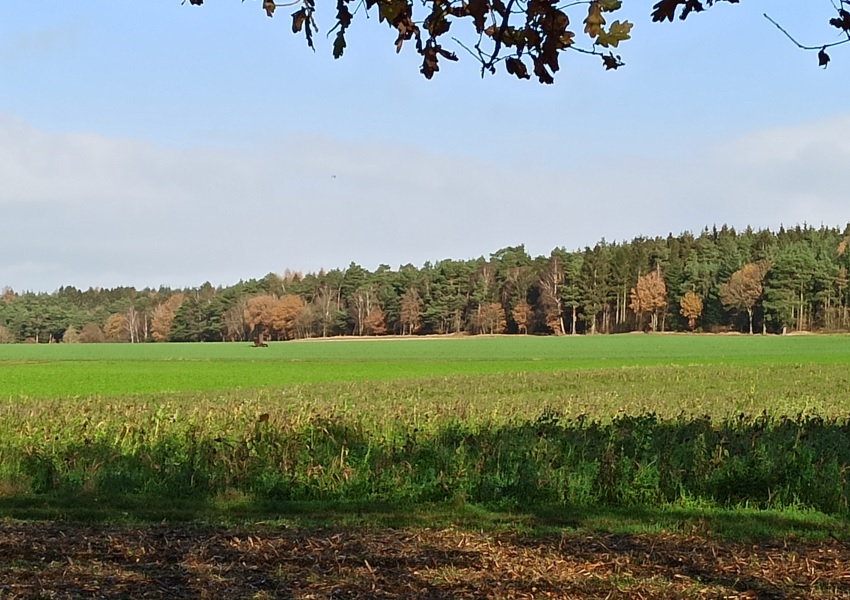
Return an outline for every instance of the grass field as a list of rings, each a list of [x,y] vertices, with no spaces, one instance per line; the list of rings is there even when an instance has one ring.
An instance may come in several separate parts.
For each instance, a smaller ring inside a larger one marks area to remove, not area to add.
[[[385,340],[340,340],[274,344],[260,350],[247,344],[0,346],[0,483],[15,493],[102,493],[112,498],[129,495],[206,498],[228,494],[261,500],[422,502],[427,501],[497,502],[515,507],[529,503],[655,506],[696,502],[721,508],[741,504],[764,508],[812,507],[832,513],[847,512],[850,461],[847,414],[850,407],[850,336],[736,336],[628,335],[568,338],[516,337]]]
[[[625,367],[712,367],[716,370],[727,369],[731,378],[750,369],[822,366],[842,367],[850,364],[850,336],[736,336],[624,335],[620,336],[458,338],[394,340],[342,340],[271,344],[269,348],[253,348],[248,344],[182,344],[0,345],[0,397],[59,398],[214,390],[250,389],[331,382],[395,381],[406,379],[467,376],[471,378],[504,374],[554,373],[563,371],[616,370]]]
[[[848,555],[850,470],[850,336],[752,336],[626,335],[570,338],[522,337],[309,341],[252,348],[249,344],[0,346],[0,517],[0,596],[85,595],[109,574],[113,597],[162,588],[161,597],[195,597],[200,585],[230,597],[335,597],[401,597],[414,592],[433,598],[469,597],[797,597],[803,588],[810,597],[850,596],[850,579],[839,565]],[[66,536],[84,536],[88,545],[68,545]],[[294,561],[290,570],[280,567],[281,552]]]

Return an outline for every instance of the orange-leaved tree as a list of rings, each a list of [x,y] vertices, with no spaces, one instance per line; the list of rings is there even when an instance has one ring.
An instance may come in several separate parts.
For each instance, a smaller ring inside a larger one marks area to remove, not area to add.
[[[533,314],[533,310],[530,304],[525,300],[520,300],[513,309],[511,314],[514,321],[517,325],[519,333],[523,334],[527,334],[532,321]]]
[[[127,328],[127,320],[125,314],[111,314],[108,318],[103,328],[103,332],[107,341],[113,342],[126,341],[129,339],[126,334]]]
[[[667,305],[666,286],[659,269],[639,277],[635,286],[630,293],[631,302],[629,306],[638,316],[641,322],[644,314],[650,314],[651,331],[657,331],[659,318],[661,313]]]
[[[363,322],[363,332],[367,335],[384,335],[387,331],[384,312],[380,306],[376,304],[368,312]]]
[[[156,342],[163,342],[168,340],[173,320],[177,310],[182,304],[185,298],[184,294],[178,293],[171,296],[163,302],[155,306],[151,323],[151,337]]]
[[[272,323],[272,310],[276,302],[275,296],[267,295],[260,295],[248,299],[245,304],[244,313],[244,321],[252,336],[258,336],[268,332],[273,328]]]
[[[694,329],[696,321],[701,315],[703,310],[703,301],[697,294],[692,291],[687,291],[680,302],[680,314],[688,320],[688,326],[690,330]]]
[[[277,335],[279,339],[288,340],[294,339],[298,337],[298,317],[305,308],[306,304],[302,297],[294,294],[287,294],[273,303],[269,310],[269,328]]]

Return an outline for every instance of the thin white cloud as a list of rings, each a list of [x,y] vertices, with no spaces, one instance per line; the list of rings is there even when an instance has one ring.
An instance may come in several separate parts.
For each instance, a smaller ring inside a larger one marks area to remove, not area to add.
[[[163,148],[148,143],[89,134],[52,134],[7,118],[0,118],[0,285],[51,291],[59,286],[169,285],[226,284],[289,267],[305,271],[343,266],[353,260],[369,268],[445,258],[470,258],[523,242],[534,255],[559,246],[575,249],[605,238],[611,241],[698,230],[707,225],[725,223],[735,226],[773,227],[798,223],[841,225],[848,220],[841,167],[850,161],[850,118],[844,116],[823,122],[749,134],[709,147],[695,146],[675,156],[622,157],[568,164],[559,168],[541,167],[531,158],[502,157],[497,165],[472,156],[435,154],[409,144],[369,141],[360,143],[317,136],[292,137],[253,151]]]
[[[7,64],[23,63],[33,59],[56,54],[65,51],[79,43],[79,33],[75,27],[67,25],[60,25],[52,27],[18,32],[0,41],[0,63]]]

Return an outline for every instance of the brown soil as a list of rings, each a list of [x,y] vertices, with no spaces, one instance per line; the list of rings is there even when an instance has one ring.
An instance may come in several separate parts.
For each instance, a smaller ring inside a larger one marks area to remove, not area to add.
[[[464,598],[750,598],[757,599],[850,597],[850,548],[842,542],[743,544],[673,534],[617,535],[568,535],[545,538],[481,534],[452,530],[360,530],[222,529],[164,526],[127,527],[8,522],[0,524],[0,598],[251,598],[336,599],[387,598],[435,599]]]

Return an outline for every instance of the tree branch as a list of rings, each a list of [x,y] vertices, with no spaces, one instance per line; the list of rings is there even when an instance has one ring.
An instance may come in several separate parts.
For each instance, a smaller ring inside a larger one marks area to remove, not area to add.
[[[502,42],[502,38],[507,28],[515,0],[510,0],[506,8],[504,17],[495,42],[495,48],[488,61],[482,65],[482,76],[485,70],[493,70],[495,62],[501,49]]]
[[[815,51],[816,50],[821,50],[832,47],[837,46],[850,42],[850,37],[836,42],[817,46],[807,46],[800,43],[787,31],[767,14],[765,13],[762,15],[778,29],[793,43],[799,48],[803,50]]]

